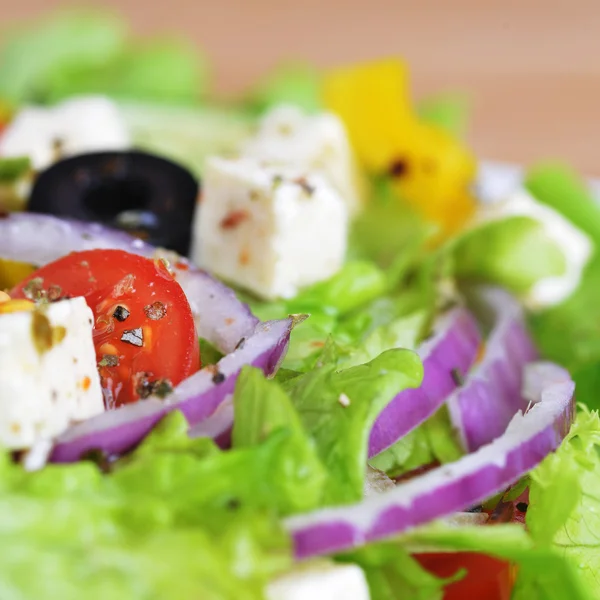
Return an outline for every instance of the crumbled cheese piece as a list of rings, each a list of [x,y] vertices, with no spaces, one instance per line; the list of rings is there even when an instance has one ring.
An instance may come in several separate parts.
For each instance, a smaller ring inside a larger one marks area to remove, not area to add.
[[[0,447],[15,449],[29,448],[41,440],[47,440],[61,433],[73,421],[82,420],[102,412],[104,407],[92,336],[92,313],[82,297],[49,304],[37,310],[0,314]]]
[[[343,264],[346,249],[348,228],[348,210],[338,192],[320,175],[308,175],[302,170],[271,167],[249,158],[231,159],[212,158],[208,163],[205,173],[203,195],[196,214],[193,235],[192,257],[195,262],[231,282],[268,299],[294,297],[300,288],[328,278],[337,272]]]
[[[369,600],[370,596],[369,590],[365,575],[361,568],[353,564],[337,564],[324,560],[301,563],[290,572],[280,576],[267,586],[265,597],[269,600]]]
[[[276,165],[289,165],[312,171],[321,171],[338,190],[352,215],[358,212],[362,204],[361,195],[362,182],[343,123],[337,116],[331,113],[322,113],[315,115],[306,115],[296,106],[282,105],[273,109],[263,117],[256,135],[244,145],[243,154]]]
[[[131,146],[130,134],[114,103],[102,96],[83,96],[73,98],[53,107],[28,106],[20,110],[4,130],[0,140],[0,156],[13,157],[26,156],[30,158],[33,168],[39,171],[48,167],[56,161],[64,157],[88,152],[125,149]]]

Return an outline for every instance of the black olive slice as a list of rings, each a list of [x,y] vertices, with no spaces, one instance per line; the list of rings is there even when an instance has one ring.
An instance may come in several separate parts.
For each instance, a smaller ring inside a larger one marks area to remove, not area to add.
[[[139,151],[111,151],[77,155],[55,163],[37,177],[29,200],[28,211],[87,221],[94,221],[126,231],[153,244],[174,250],[183,255],[188,255],[191,238],[191,227],[200,184],[187,169],[162,157]]]

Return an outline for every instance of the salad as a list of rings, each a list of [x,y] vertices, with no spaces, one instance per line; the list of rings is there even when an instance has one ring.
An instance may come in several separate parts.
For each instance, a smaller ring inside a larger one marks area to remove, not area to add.
[[[5,38],[0,47],[0,397],[0,599],[262,599],[585,599],[600,598],[600,416],[600,328],[596,304],[599,275],[600,209],[592,186],[563,164],[540,164],[521,169],[479,161],[462,141],[465,109],[453,96],[412,102],[406,65],[398,58],[317,71],[305,65],[285,65],[233,104],[211,101],[204,60],[178,39],[135,40],[113,15],[69,12],[26,26]]]

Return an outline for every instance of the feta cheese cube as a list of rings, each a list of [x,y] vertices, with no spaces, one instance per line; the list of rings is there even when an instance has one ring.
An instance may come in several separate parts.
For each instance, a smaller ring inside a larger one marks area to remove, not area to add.
[[[102,412],[104,406],[92,336],[93,314],[82,297],[50,303],[33,311],[0,314],[0,447],[15,449],[27,448],[42,440],[54,437],[66,429],[71,422],[85,419]]]
[[[277,165],[291,165],[311,171],[321,171],[338,190],[347,205],[351,215],[356,214],[361,206],[362,182],[343,123],[337,116],[331,113],[322,113],[315,115],[306,115],[298,107],[283,105],[273,109],[262,119],[257,134],[245,144],[242,151],[245,155]]]
[[[265,594],[267,600],[369,600],[370,596],[368,585],[364,573],[359,566],[351,564],[336,564],[329,561],[321,560],[310,562],[302,563],[293,570],[277,578],[268,585]]]
[[[348,227],[348,210],[338,192],[320,175],[308,175],[303,170],[266,166],[250,158],[230,159],[213,158],[208,163],[205,173],[203,195],[197,211],[194,226],[192,256],[195,262],[227,280],[268,299],[294,297],[301,287],[329,278],[341,268],[346,250]]]
[[[13,157],[26,156],[30,158],[33,168],[39,171],[45,169],[61,158],[83,153],[108,150],[119,150],[129,148],[131,144],[130,135],[116,105],[107,98],[100,96],[83,96],[70,99],[53,107],[44,107],[32,106],[23,108],[8,125],[0,138],[0,156]]]

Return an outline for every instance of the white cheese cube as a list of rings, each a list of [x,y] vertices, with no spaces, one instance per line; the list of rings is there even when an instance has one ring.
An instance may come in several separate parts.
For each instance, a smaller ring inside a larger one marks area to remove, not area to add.
[[[32,106],[23,108],[7,126],[0,137],[0,156],[15,157],[25,156],[29,157],[35,170],[43,170],[59,159],[78,154],[90,152],[127,149],[131,146],[130,135],[116,105],[107,98],[100,96],[84,96],[74,98],[52,107],[44,107]]]
[[[104,406],[92,337],[92,312],[82,297],[53,303],[34,311],[0,314],[0,447],[15,449],[29,448],[38,441],[54,437],[66,429],[71,422],[85,419],[102,412]]]
[[[315,115],[306,115],[298,107],[283,105],[270,110],[261,121],[257,134],[245,144],[242,151],[244,155],[274,164],[295,166],[312,171],[321,171],[338,190],[352,215],[358,212],[362,204],[361,197],[362,182],[343,123],[337,116],[331,113],[322,113]]]
[[[369,600],[370,596],[368,585],[364,573],[359,566],[351,564],[337,564],[323,560],[302,563],[293,570],[273,580],[267,587],[265,596],[267,600]]]
[[[307,175],[305,171],[265,166],[250,158],[228,159],[214,158],[209,161],[205,172],[203,194],[196,215],[194,227],[192,257],[197,264],[225,279],[268,299],[294,297],[301,287],[329,278],[341,268],[345,257],[348,229],[348,210],[338,192],[321,175]]]

